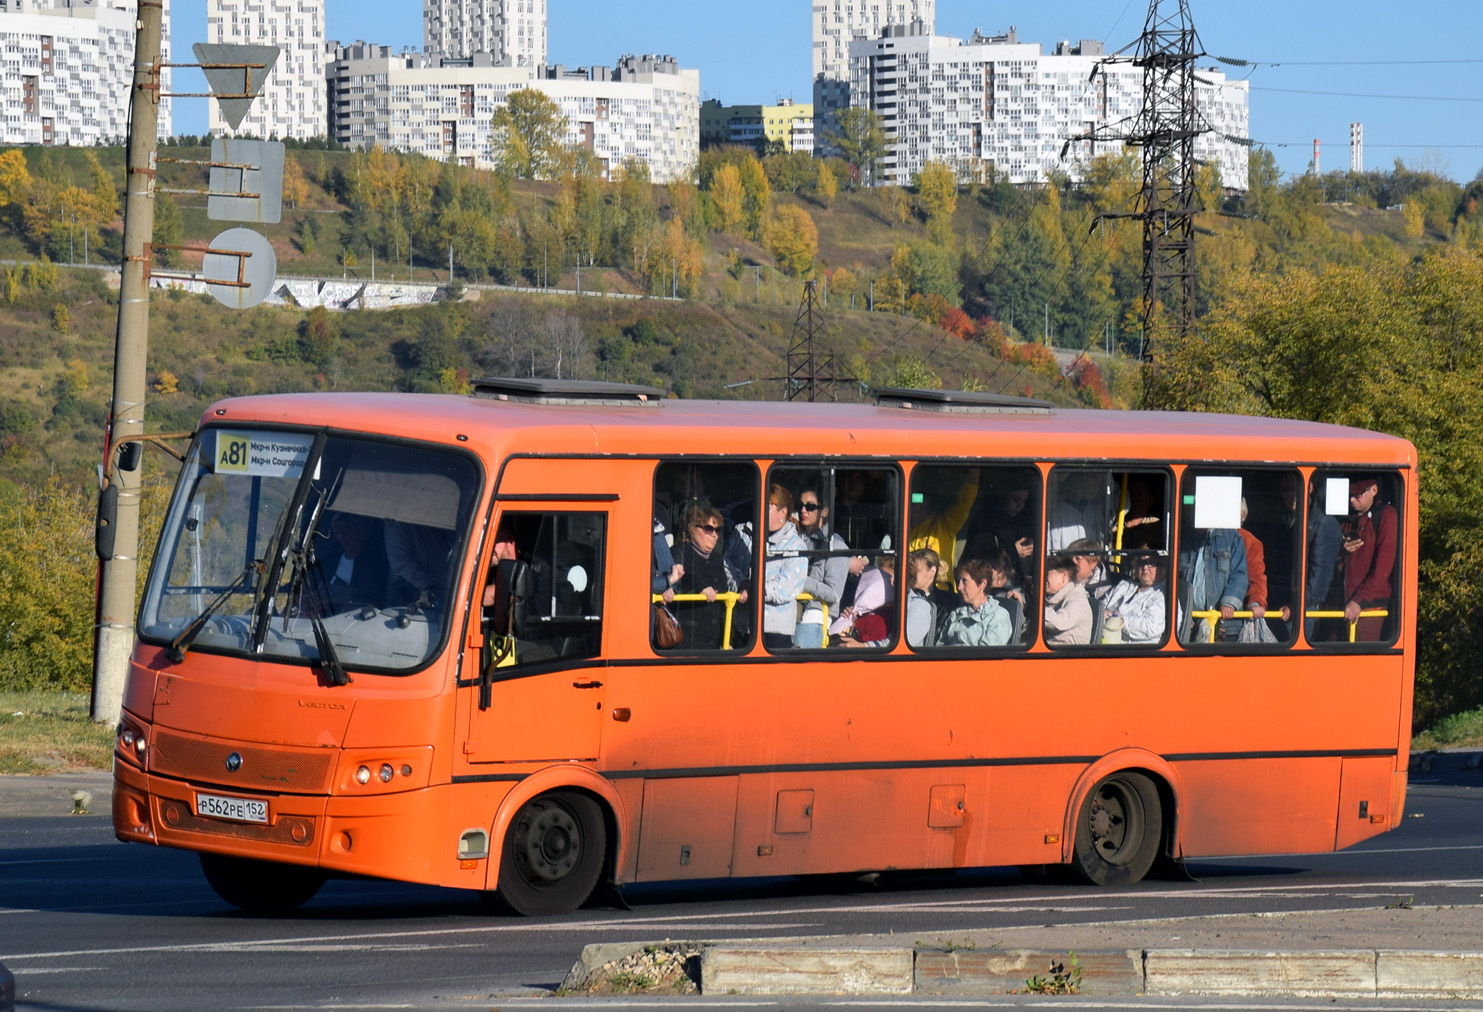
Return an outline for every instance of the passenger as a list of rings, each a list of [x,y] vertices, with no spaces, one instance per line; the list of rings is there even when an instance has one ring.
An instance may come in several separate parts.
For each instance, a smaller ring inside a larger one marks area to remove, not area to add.
[[[819,553],[810,559],[803,591],[815,599],[805,604],[805,612],[795,631],[794,644],[800,647],[815,648],[824,646],[826,626],[839,617],[842,597],[851,570],[851,558],[846,555],[828,555],[824,553],[846,551],[848,546],[839,535],[830,533],[828,523],[829,509],[815,487],[809,487],[800,492],[798,503],[800,532],[811,552]]]
[[[1006,549],[995,547],[983,556],[984,562],[988,565],[990,573],[989,595],[995,599],[1011,618],[1011,643],[1018,644],[1022,641],[1027,604],[1025,591],[1019,580],[1019,564]]]
[[[1276,508],[1273,519],[1265,523],[1253,521],[1250,525],[1251,530],[1262,543],[1264,551],[1264,566],[1268,587],[1266,620],[1280,640],[1290,639],[1291,605],[1297,603],[1294,588],[1294,557],[1298,543],[1298,527],[1301,480],[1297,473],[1289,471],[1281,474],[1277,487]],[[1274,619],[1270,611],[1275,607],[1280,612],[1281,620]]]
[[[1220,639],[1234,641],[1239,630],[1230,624],[1235,611],[1242,607],[1248,585],[1247,562],[1244,544],[1236,529],[1218,528],[1201,530],[1191,527],[1187,535],[1182,537],[1179,555],[1179,577],[1183,587],[1179,615],[1179,640],[1184,643],[1212,643],[1209,624],[1205,618],[1195,619],[1192,612],[1219,610],[1221,619],[1216,631]]]
[[[719,649],[723,646],[725,605],[716,603],[718,594],[735,590],[726,569],[721,541],[724,522],[721,512],[710,505],[690,507],[686,517],[682,539],[676,547],[678,554],[677,568],[681,570],[681,576],[665,595],[668,601],[676,595],[702,595],[706,601],[675,601],[671,607],[684,632],[683,646],[696,650]],[[744,603],[747,594],[743,589],[739,600]]]
[[[385,547],[392,578],[391,599],[397,603],[414,603],[420,606],[438,606],[437,594],[447,585],[449,562],[454,543],[454,531],[401,521],[388,521],[385,526]]]
[[[1386,619],[1381,617],[1359,618],[1361,610],[1388,608],[1392,594],[1391,579],[1396,556],[1397,516],[1394,507],[1378,499],[1378,481],[1372,477],[1355,477],[1350,480],[1349,501],[1351,512],[1344,525],[1344,611],[1346,623],[1357,623],[1355,640],[1374,641],[1382,638]]]
[[[1307,541],[1307,564],[1304,607],[1306,611],[1329,610],[1330,596],[1333,591],[1339,553],[1343,538],[1341,526],[1336,518],[1326,512],[1320,499],[1320,485],[1314,481],[1309,495],[1306,531]],[[1304,618],[1304,636],[1311,644],[1321,630],[1316,620]]]
[[[980,477],[980,469],[972,468],[963,473],[963,480],[955,495],[929,488],[924,494],[925,509],[913,522],[909,532],[908,550],[930,548],[937,552],[943,565],[939,570],[937,586],[942,590],[950,592],[954,589],[948,578],[957,550],[956,541],[971,511],[978,492]]]
[[[1268,598],[1268,587],[1265,563],[1264,543],[1245,527],[1248,516],[1248,505],[1244,495],[1241,500],[1241,518],[1242,526],[1239,530],[1246,551],[1248,574],[1248,585],[1245,597],[1245,609],[1252,613],[1252,622],[1256,627],[1257,634],[1251,641],[1258,642],[1276,642],[1276,637],[1264,623]]]
[[[763,637],[764,645],[771,650],[791,648],[797,621],[797,595],[801,593],[808,574],[808,560],[802,555],[809,547],[790,519],[792,495],[785,487],[775,483],[769,488],[767,534],[765,553]]]
[[[1032,577],[1035,563],[1034,559],[1038,525],[1034,510],[1029,508],[1033,492],[1028,481],[1013,481],[1003,487],[993,506],[983,518],[980,527],[993,547],[1006,551],[1016,562],[1016,583],[1026,582]],[[981,557],[987,558],[991,549],[989,544],[980,543],[974,547]]]
[[[1158,550],[1167,548],[1167,533],[1165,529],[1163,507],[1158,491],[1164,484],[1163,479],[1152,475],[1129,475],[1127,488],[1128,508],[1123,520],[1122,548]]]
[[[651,593],[669,593],[664,600],[669,601],[674,594],[670,590],[683,574],[683,567],[674,561],[671,538],[667,523],[661,513],[668,511],[656,509],[653,524],[651,548],[652,566]]]
[[[940,559],[934,549],[917,549],[909,553],[907,561],[907,582],[909,587],[906,605],[906,638],[909,645],[916,648],[937,646],[936,632],[938,621],[938,608],[931,596],[940,566]]]
[[[1131,577],[1122,579],[1108,594],[1101,605],[1107,617],[1121,619],[1121,642],[1136,644],[1158,644],[1163,638],[1167,622],[1167,603],[1162,584],[1162,562],[1158,556],[1150,553],[1137,555],[1131,560],[1129,570]]]
[[[329,615],[367,606],[377,608],[385,605],[389,579],[389,566],[382,538],[371,536],[376,533],[377,521],[363,515],[335,511],[329,523],[334,543],[328,552],[321,571],[330,574],[328,581]]]
[[[884,646],[889,643],[890,629],[887,609],[894,599],[894,589],[896,564],[894,556],[881,556],[861,574],[853,604],[842,610],[840,617],[831,626],[829,631],[836,644],[849,647],[872,646]]]
[[[1093,616],[1087,593],[1083,586],[1074,581],[1075,567],[1069,557],[1053,557],[1047,564],[1045,589],[1044,632],[1046,645],[1057,646],[1088,644],[1091,638]]]
[[[949,613],[942,628],[939,644],[946,646],[1000,646],[1008,643],[1012,633],[1012,621],[1010,615],[989,592],[991,573],[989,565],[981,559],[967,559],[955,569],[956,584],[962,604]]]
[[[1072,542],[1065,547],[1073,564],[1075,581],[1082,586],[1092,600],[1101,600],[1111,588],[1112,581],[1102,560],[1103,545],[1094,539],[1084,538]]]
[[[1105,534],[1108,526],[1105,483],[1105,472],[1071,470],[1067,472],[1052,486],[1056,494],[1050,505],[1047,523],[1046,552],[1059,553],[1068,549],[1073,542],[1082,539],[1100,540]]]

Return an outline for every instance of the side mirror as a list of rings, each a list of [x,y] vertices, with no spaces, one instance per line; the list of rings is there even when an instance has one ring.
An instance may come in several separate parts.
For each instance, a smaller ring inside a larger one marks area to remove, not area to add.
[[[95,551],[100,561],[109,561],[114,557],[118,504],[118,485],[111,484],[100,491],[95,526]]]
[[[142,461],[143,442],[135,440],[124,444],[118,451],[118,467],[119,471],[133,472],[138,470]]]

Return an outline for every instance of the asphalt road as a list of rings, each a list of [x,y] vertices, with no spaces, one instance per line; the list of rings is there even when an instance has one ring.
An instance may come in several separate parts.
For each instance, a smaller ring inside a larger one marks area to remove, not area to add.
[[[1119,890],[1026,884],[1013,870],[993,869],[951,875],[884,878],[874,883],[778,879],[630,889],[620,901],[544,922],[495,916],[470,894],[390,883],[337,880],[292,918],[258,918],[239,913],[214,897],[191,854],[115,842],[106,816],[19,816],[0,819],[0,960],[15,973],[20,1010],[150,1010],[350,1008],[482,1009],[551,991],[588,942],[674,938],[707,939],[894,932],[908,944],[975,930],[1250,912],[1371,909],[1397,904],[1476,905],[1483,890],[1483,772],[1413,776],[1406,819],[1396,831],[1339,854],[1201,861],[1190,866],[1193,882],[1152,881]],[[1344,1003],[1284,1002],[1284,1007],[1344,1007]],[[1210,1007],[1165,999],[1149,1008]],[[776,1002],[742,1002],[747,1007],[778,1007]]]

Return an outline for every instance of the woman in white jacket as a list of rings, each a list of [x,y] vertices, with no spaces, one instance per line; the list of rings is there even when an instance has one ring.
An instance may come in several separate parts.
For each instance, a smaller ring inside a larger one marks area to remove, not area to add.
[[[1132,559],[1131,571],[1133,578],[1120,581],[1101,603],[1107,617],[1118,616],[1122,621],[1122,641],[1126,643],[1157,644],[1163,640],[1167,622],[1167,604],[1161,581],[1162,571],[1160,559],[1153,555],[1143,555]]]

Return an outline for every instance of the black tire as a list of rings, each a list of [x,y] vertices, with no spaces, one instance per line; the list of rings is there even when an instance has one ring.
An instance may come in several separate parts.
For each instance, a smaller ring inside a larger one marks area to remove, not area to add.
[[[202,870],[208,882],[219,897],[231,905],[252,913],[275,914],[287,913],[301,906],[315,895],[325,882],[326,876],[313,868],[206,853],[199,854]]]
[[[602,810],[589,796],[573,792],[552,792],[530,800],[515,814],[502,843],[498,885],[494,895],[499,904],[524,916],[549,916],[569,913],[579,908],[591,895],[603,871],[607,843]]]
[[[1148,873],[1158,855],[1162,834],[1162,814],[1158,792],[1153,782],[1144,774],[1122,771],[1108,776],[1096,784],[1083,802],[1077,820],[1070,871],[1078,880],[1097,885],[1125,885],[1138,882]]]

